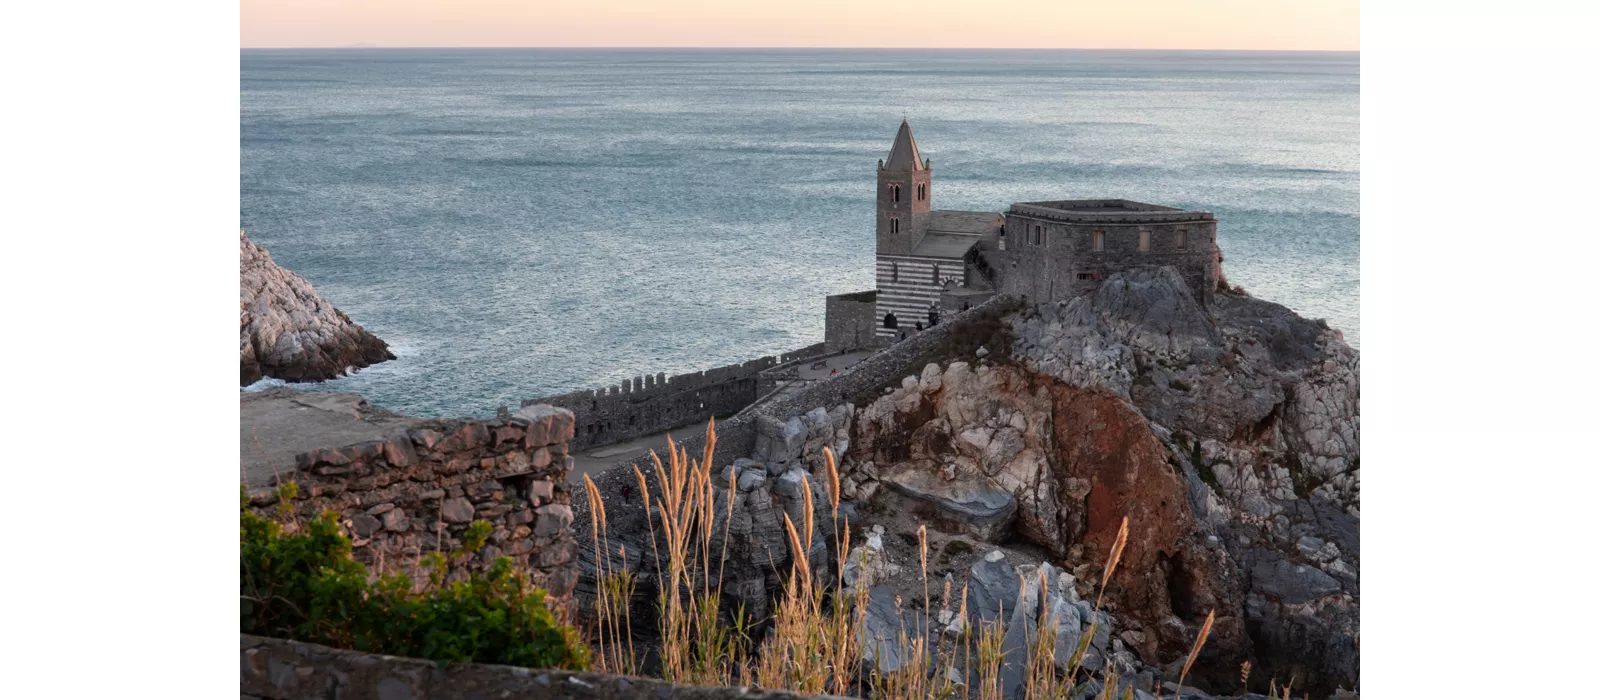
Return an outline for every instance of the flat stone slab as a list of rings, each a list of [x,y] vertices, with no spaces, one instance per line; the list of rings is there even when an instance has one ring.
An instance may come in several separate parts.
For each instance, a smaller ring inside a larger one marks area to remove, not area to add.
[[[880,481],[888,487],[886,493],[903,501],[902,505],[915,514],[927,518],[935,528],[954,534],[966,534],[984,541],[992,541],[1009,529],[1016,515],[1017,505],[1012,494],[992,484],[986,479],[960,479],[946,482],[935,470],[921,468],[909,463],[892,466],[882,471]]]
[[[287,387],[275,387],[257,392],[240,392],[240,433],[241,479],[250,488],[269,486],[275,473],[290,473],[296,468],[295,456],[301,453],[322,448],[339,447],[386,437],[397,431],[416,426],[423,421],[369,405],[360,395],[296,391]]]

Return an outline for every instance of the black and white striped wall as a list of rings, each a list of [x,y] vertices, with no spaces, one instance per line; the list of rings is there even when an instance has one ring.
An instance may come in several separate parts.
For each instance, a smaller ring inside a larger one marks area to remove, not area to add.
[[[964,274],[963,262],[956,260],[924,257],[879,255],[877,261],[876,278],[878,293],[876,303],[876,332],[879,338],[891,341],[898,340],[900,331],[904,330],[908,336],[916,332],[916,324],[920,322],[926,328],[929,324],[928,314],[930,307],[938,305],[944,280],[962,281]],[[885,317],[891,313],[895,316],[898,328],[886,328]]]

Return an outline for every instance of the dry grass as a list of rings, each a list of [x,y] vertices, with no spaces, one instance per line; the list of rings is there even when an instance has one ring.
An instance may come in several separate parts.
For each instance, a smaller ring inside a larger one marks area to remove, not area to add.
[[[818,576],[809,557],[816,525],[810,478],[802,480],[806,495],[799,524],[784,515],[785,536],[791,555],[790,571],[769,623],[771,628],[759,649],[753,648],[742,609],[728,621],[721,617],[722,583],[737,475],[730,477],[724,502],[719,504],[710,473],[716,440],[714,421],[708,426],[705,450],[696,460],[669,439],[666,462],[652,451],[653,475],[635,468],[651,537],[651,555],[661,575],[658,598],[661,674],[668,681],[696,685],[746,686],[811,694],[861,695],[879,700],[949,699],[972,696],[980,700],[1001,700],[1006,633],[1005,609],[991,620],[968,626],[967,589],[963,587],[954,620],[962,620],[956,640],[944,644],[941,627],[934,624],[928,577],[928,534],[924,526],[916,532],[924,597],[921,614],[910,616],[920,628],[907,629],[904,614],[895,647],[903,663],[896,671],[863,677],[860,638],[867,606],[867,586],[858,586],[846,597],[842,574],[850,547],[850,523],[839,523],[840,481],[834,454],[824,447],[827,500],[834,526],[834,577]],[[598,584],[594,633],[600,670],[634,674],[641,668],[633,646],[628,609],[635,583],[622,548],[611,557],[605,512],[598,488],[585,476]],[[1079,671],[1098,627],[1105,594],[1127,543],[1129,523],[1125,517],[1108,553],[1090,623],[1061,675],[1054,664],[1058,632],[1048,601],[1048,582],[1041,571],[1037,629],[1026,642],[1023,700],[1055,700],[1083,695],[1091,678]],[[1198,656],[1215,618],[1208,615],[1180,672],[1180,686]],[[1131,697],[1131,691],[1119,695],[1115,669],[1107,668],[1095,700]],[[723,527],[721,552],[713,553],[712,544],[719,513]],[[952,592],[946,581],[939,610],[950,611]],[[1248,680],[1247,664],[1240,680]]]

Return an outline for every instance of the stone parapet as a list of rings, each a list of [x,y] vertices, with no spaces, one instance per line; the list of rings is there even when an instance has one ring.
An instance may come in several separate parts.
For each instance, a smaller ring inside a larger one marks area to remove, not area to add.
[[[494,525],[486,547],[460,567],[480,571],[502,554],[529,572],[534,582],[558,597],[570,592],[577,576],[570,565],[575,555],[567,475],[573,463],[566,444],[573,438],[574,415],[568,410],[537,404],[494,420],[435,420],[397,431],[386,438],[298,454],[294,471],[276,476],[275,483],[297,482],[298,494],[289,513],[291,521],[313,518],[325,510],[335,511],[353,540],[355,558],[371,568],[406,571],[425,553],[458,546],[467,527],[477,519]],[[278,491],[260,487],[248,494],[250,507],[264,516],[277,517]]]
[[[302,698],[339,698],[343,700],[475,700],[485,698],[518,698],[524,700],[565,700],[577,698],[606,698],[610,700],[790,700],[821,697],[737,687],[706,687],[677,685],[657,679],[595,673],[544,670],[486,664],[440,664],[432,661],[365,653],[293,641],[240,634],[240,691],[242,699],[298,700]]]
[[[788,353],[763,357],[737,364],[668,377],[664,374],[643,375],[614,386],[521,401],[523,406],[546,404],[567,409],[575,415],[575,428],[570,448],[578,450],[615,443],[707,420],[711,417],[730,414],[743,409],[761,395],[759,374],[772,368],[826,354],[825,344],[819,343]]]

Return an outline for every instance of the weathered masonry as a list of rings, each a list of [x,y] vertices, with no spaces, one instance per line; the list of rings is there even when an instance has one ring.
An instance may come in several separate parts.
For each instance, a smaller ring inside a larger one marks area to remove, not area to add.
[[[877,165],[875,290],[828,297],[827,347],[861,348],[857,318],[868,294],[872,294],[873,346],[883,346],[902,340],[1001,293],[1037,301],[1065,300],[1093,290],[1112,272],[1143,267],[1174,266],[1204,305],[1212,302],[1219,279],[1220,253],[1216,244],[1217,221],[1211,213],[1117,199],[1067,200],[1016,203],[1003,213],[932,209],[932,160],[923,158],[908,123],[902,121],[887,158]]]
[[[1216,222],[1213,214],[1116,199],[1112,200],[1071,200],[1013,204],[1004,216],[1008,250],[981,250],[993,271],[998,292],[1044,300],[1066,299],[1094,290],[1110,273],[1140,267],[1174,266],[1180,272],[1198,301],[1209,306],[1213,301],[1216,284]]]
[[[521,401],[523,406],[546,404],[571,411],[575,418],[575,430],[570,445],[574,451],[619,442],[691,424],[703,423],[711,417],[732,414],[754,402],[763,392],[762,373],[790,363],[803,361],[826,354],[825,344],[820,343],[783,355],[763,357],[738,364],[669,377],[664,374],[643,375],[614,386]]]
[[[875,343],[877,290],[827,296],[825,304],[825,345],[827,353],[846,352],[872,347]]]
[[[480,519],[494,526],[489,541],[480,554],[456,566],[479,571],[504,554],[554,596],[568,595],[577,579],[572,563],[576,554],[567,477],[573,463],[566,446],[572,436],[573,415],[565,410],[542,405],[526,407],[513,415],[489,421],[427,421],[383,439],[299,454],[294,470],[277,477],[279,483],[293,481],[300,487],[290,512],[303,521],[333,509],[352,536],[354,558],[371,567],[383,565],[400,570],[416,563],[424,553],[457,548],[468,525]],[[249,505],[263,516],[274,517],[280,494],[270,486],[249,492]]]

